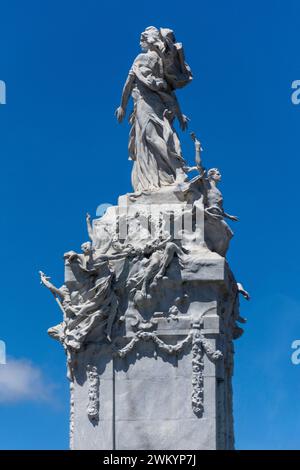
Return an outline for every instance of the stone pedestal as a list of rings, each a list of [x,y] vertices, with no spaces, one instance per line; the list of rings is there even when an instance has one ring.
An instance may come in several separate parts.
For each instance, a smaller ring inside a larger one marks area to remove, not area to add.
[[[170,266],[168,273],[157,289],[158,305],[166,304],[167,293],[174,298],[181,298],[172,315],[157,310],[152,317],[152,323],[142,325],[139,329],[130,318],[125,318],[122,335],[114,341],[114,346],[91,344],[78,354],[74,372],[72,427],[73,431],[72,444],[73,449],[117,449],[121,450],[136,449],[188,450],[195,449],[232,449],[234,445],[232,414],[231,376],[232,372],[232,338],[229,333],[233,324],[236,299],[236,284],[224,258],[214,253],[203,250],[197,261],[198,270],[183,269],[179,279],[175,265]],[[88,410],[94,410],[94,414],[89,414]]]

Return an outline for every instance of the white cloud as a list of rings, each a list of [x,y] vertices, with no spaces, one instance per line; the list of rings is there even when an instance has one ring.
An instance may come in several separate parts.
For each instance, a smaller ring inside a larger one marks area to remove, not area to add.
[[[53,384],[48,384],[40,368],[35,365],[30,361],[26,359],[20,359],[8,358],[6,365],[0,365],[0,403],[13,403],[23,401],[52,401]]]

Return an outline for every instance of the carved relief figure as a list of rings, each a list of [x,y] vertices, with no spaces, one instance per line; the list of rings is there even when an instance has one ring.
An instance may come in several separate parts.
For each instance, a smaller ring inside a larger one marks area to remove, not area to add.
[[[144,256],[143,263],[143,268],[138,271],[135,275],[129,278],[128,283],[129,287],[133,288],[134,292],[141,286],[140,294],[144,297],[147,297],[148,293],[148,286],[154,286],[164,275],[166,270],[172,261],[175,255],[182,256],[186,251],[175,243],[171,241],[171,237],[163,240],[158,239],[146,245],[142,254]]]
[[[107,256],[99,257],[94,261],[90,241],[82,245],[83,253],[79,255],[73,251],[67,253],[64,255],[66,267],[69,271],[71,280],[67,280],[65,285],[58,290],[43,273],[40,273],[41,281],[58,299],[64,314],[64,321],[60,324],[50,329],[49,334],[74,350],[78,350],[89,334],[96,326],[102,326],[108,340],[110,340],[112,326],[116,316],[118,302],[112,286],[114,274],[109,267],[109,260]]]

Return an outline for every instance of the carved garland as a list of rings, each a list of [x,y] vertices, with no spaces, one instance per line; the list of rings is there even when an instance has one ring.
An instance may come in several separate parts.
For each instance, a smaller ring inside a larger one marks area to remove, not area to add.
[[[214,350],[208,340],[204,337],[200,331],[195,331],[193,335],[192,354],[192,384],[193,388],[192,393],[192,408],[195,414],[200,417],[203,413],[204,407],[203,399],[204,385],[203,373],[204,367],[204,360],[203,362],[204,353],[214,362],[223,356],[220,350]]]
[[[87,369],[88,389],[88,400],[89,398],[87,409],[87,414],[91,420],[97,420],[99,417],[99,402],[100,404],[99,389],[100,381],[98,372],[96,366],[87,365]]]
[[[201,339],[197,337],[197,333],[193,336],[192,355],[192,395],[191,399],[193,412],[198,416],[202,415],[203,411],[203,371],[204,367],[203,354],[203,350],[202,346]]]
[[[214,350],[210,343],[203,335],[199,329],[194,329],[181,341],[174,345],[168,345],[158,337],[155,333],[151,332],[138,331],[134,338],[124,347],[118,350],[113,344],[112,347],[115,355],[123,359],[130,352],[131,352],[138,343],[143,340],[152,340],[157,345],[159,349],[169,354],[176,354],[183,350],[185,346],[192,342],[192,395],[191,399],[192,403],[192,409],[197,416],[202,416],[204,407],[203,398],[204,379],[203,378],[204,363],[203,359],[205,354],[214,362],[223,356],[222,352],[218,350]]]
[[[151,340],[157,345],[159,349],[169,354],[173,354],[178,353],[183,350],[184,347],[192,341],[193,336],[193,332],[189,333],[183,340],[179,342],[175,345],[171,345],[167,344],[159,338],[155,333],[151,332],[138,331],[134,337],[124,348],[118,349],[113,345],[112,346],[115,355],[119,356],[120,358],[124,358],[129,352],[133,350],[137,343],[143,340]]]

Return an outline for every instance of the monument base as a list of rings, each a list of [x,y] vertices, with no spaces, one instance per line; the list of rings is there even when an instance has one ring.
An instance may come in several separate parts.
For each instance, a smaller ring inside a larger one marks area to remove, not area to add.
[[[199,280],[201,269],[194,274],[193,280],[189,274],[189,281],[183,281],[185,297],[189,299],[187,306],[181,305],[181,313],[164,318],[159,311],[153,316],[156,321],[144,326],[144,331],[135,331],[134,325],[127,319],[124,324],[125,334],[112,344],[91,343],[78,353],[74,366],[74,379],[72,395],[71,447],[75,449],[108,450],[131,450],[135,449],[154,450],[234,449],[232,414],[232,398],[231,385],[233,345],[232,338],[228,337],[228,323],[232,322],[235,309],[236,283],[224,259],[215,254],[209,269],[207,259],[203,258],[202,263],[207,280]],[[163,296],[164,284],[173,276],[170,272],[168,279],[162,279],[161,292]]]

